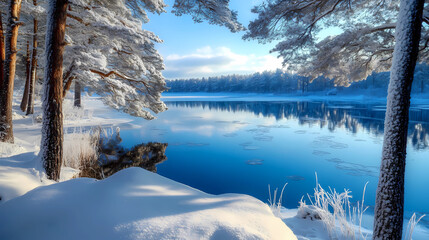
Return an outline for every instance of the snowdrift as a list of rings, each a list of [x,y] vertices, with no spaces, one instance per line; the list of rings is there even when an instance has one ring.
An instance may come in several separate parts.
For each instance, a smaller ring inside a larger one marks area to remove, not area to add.
[[[275,217],[267,205],[250,196],[237,194],[210,195],[182,184],[173,181],[140,168],[130,168],[121,171],[106,179],[101,181],[86,178],[74,179],[56,184],[39,187],[22,196],[8,201],[0,205],[0,231],[2,239],[104,239],[247,239],[283,239],[292,240],[297,239],[290,229],[279,218]]]

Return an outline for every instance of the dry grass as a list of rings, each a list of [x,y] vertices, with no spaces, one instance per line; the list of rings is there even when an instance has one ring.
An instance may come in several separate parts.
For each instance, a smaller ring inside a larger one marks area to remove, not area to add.
[[[425,215],[424,214],[418,218],[417,217],[415,213],[414,212],[408,223],[407,228],[406,230],[404,239],[407,240],[412,240],[412,238],[413,232],[415,228],[418,223]]]
[[[91,169],[98,165],[99,150],[98,149],[99,144],[100,132],[99,128],[94,129],[90,130],[84,130],[81,128],[75,128],[73,132],[64,135],[64,166],[73,168],[81,170],[80,176],[86,172],[91,171]]]
[[[277,196],[278,188],[275,189],[271,195],[271,192],[270,185],[268,185],[269,196],[268,203],[269,201],[269,206],[274,215],[280,218],[281,218],[282,199],[283,197],[284,190],[288,183],[285,183],[280,193],[278,200],[277,201]]]
[[[367,184],[365,184],[363,192],[362,201],[357,203],[356,206],[352,206],[350,201],[352,198],[351,191],[345,189],[342,193],[338,192],[334,189],[328,188],[329,192],[321,187],[317,180],[317,173],[316,175],[316,188],[314,188],[314,195],[308,197],[311,204],[311,208],[323,223],[331,239],[367,239],[367,235],[362,232],[362,218],[364,213],[368,207],[364,207],[364,197]],[[301,200],[299,208],[304,210],[308,208],[304,201]],[[353,227],[357,225],[357,229]]]

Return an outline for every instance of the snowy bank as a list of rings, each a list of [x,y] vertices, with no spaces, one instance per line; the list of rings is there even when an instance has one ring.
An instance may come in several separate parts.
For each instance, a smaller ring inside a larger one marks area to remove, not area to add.
[[[41,109],[41,103],[39,100],[35,101],[35,115],[26,116],[19,108],[20,99],[15,96],[13,104],[13,130],[16,144],[12,144],[0,142],[0,203],[22,195],[31,190],[39,186],[55,183],[47,179],[41,168],[41,164],[37,157],[39,150],[41,135],[41,122],[39,121]],[[73,108],[73,103],[71,99],[66,99],[63,106],[65,114],[64,132],[67,133],[76,128],[88,128],[99,126],[108,127],[121,125],[125,125],[133,120],[129,118],[124,118],[125,114],[120,114],[103,104],[99,97],[83,97],[87,107],[80,109]],[[61,175],[62,180],[70,179],[77,172],[72,169],[63,167]],[[64,145],[69,144],[66,133],[66,139]]]
[[[0,143],[0,220],[0,239],[190,239],[301,239],[324,240],[331,239],[322,221],[297,216],[297,209],[282,209],[280,214],[274,213],[282,219],[274,216],[271,209],[267,205],[256,199],[247,195],[229,194],[214,196],[141,169],[132,168],[121,171],[102,181],[85,178],[68,180],[78,173],[73,168],[62,168],[62,183],[56,183],[47,179],[40,167],[38,156],[41,125],[35,117],[26,117],[20,112],[18,102],[14,102],[14,126],[15,144]],[[73,133],[76,128],[88,129],[94,126],[101,126],[105,128],[135,128],[134,118],[104,106],[98,97],[84,97],[85,109],[74,109],[70,100],[64,104],[67,109],[65,119],[65,145],[69,145],[73,138],[68,138],[67,134]],[[429,230],[419,224],[416,228],[413,236],[415,240],[429,239]],[[363,230],[370,238],[373,218],[372,213],[368,213],[364,218]],[[40,102],[36,102],[36,116],[40,109]],[[225,96],[224,98],[242,99],[240,96]],[[215,97],[206,96],[215,101]],[[262,96],[260,99],[271,100]],[[72,150],[77,145],[71,145]]]
[[[121,171],[102,181],[85,178],[68,180],[76,174],[76,170],[63,167],[61,175],[64,182],[56,183],[47,179],[41,168],[38,156],[41,130],[41,125],[37,118],[40,111],[40,102],[36,101],[34,116],[25,116],[19,109],[19,100],[14,98],[14,126],[15,144],[0,143],[0,239],[175,239],[297,239],[280,218],[275,217],[267,205],[250,196],[234,194],[229,194],[216,196],[210,195],[139,168],[132,168]],[[70,100],[65,102],[65,133],[73,132],[75,127],[86,129],[96,126],[125,128],[132,127],[133,118],[104,106],[99,98],[85,97],[85,109],[78,110],[71,107]],[[65,145],[71,144],[65,136]]]
[[[292,239],[296,239],[292,232],[279,218],[275,217],[267,205],[252,197],[238,194],[210,195],[200,191],[139,168],[129,168],[101,181],[86,178],[76,179],[37,188],[22,196],[6,202],[0,206],[0,232],[3,239],[158,239]]]

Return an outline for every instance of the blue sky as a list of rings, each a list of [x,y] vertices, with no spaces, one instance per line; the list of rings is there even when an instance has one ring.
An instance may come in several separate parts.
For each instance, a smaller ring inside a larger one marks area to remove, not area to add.
[[[157,45],[157,48],[164,58],[166,67],[163,73],[167,79],[216,76],[226,74],[244,74],[276,69],[281,67],[282,60],[277,58],[276,53],[270,54],[268,51],[274,47],[274,43],[265,45],[257,43],[257,41],[247,41],[241,40],[244,32],[236,33],[231,33],[227,28],[205,23],[194,23],[190,16],[184,16],[178,17],[171,13],[171,11],[174,0],[166,0],[167,8],[167,12],[160,15],[149,14],[150,22],[143,25],[144,29],[151,31],[158,35],[165,42]],[[249,21],[257,17],[249,11],[252,7],[262,1],[260,0],[231,0],[230,5],[231,9],[238,11],[238,17],[240,22],[247,27]]]

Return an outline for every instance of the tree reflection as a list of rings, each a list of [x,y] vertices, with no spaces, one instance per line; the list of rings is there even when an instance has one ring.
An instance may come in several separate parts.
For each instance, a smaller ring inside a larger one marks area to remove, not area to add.
[[[181,101],[179,102],[167,102],[167,106],[195,108],[197,107],[212,110],[218,110],[230,112],[249,112],[255,114],[256,116],[273,117],[277,120],[288,119],[297,119],[300,125],[307,125],[312,126],[317,125],[321,128],[327,128],[331,131],[335,131],[338,128],[344,128],[353,133],[357,133],[361,131],[366,131],[380,137],[383,133],[384,129],[385,105],[355,103],[337,102],[278,102],[256,101],[252,102],[246,101],[237,101],[229,102],[225,101],[219,102],[209,101],[205,102],[191,101]],[[412,107],[410,110],[409,120],[410,120],[408,133],[410,141],[415,149],[419,150],[428,148],[429,109]]]
[[[118,130],[113,134],[108,134],[100,135],[99,146],[99,157],[98,161],[85,164],[81,169],[80,177],[88,177],[100,179],[106,178],[123,169],[131,167],[140,167],[152,172],[157,172],[156,165],[168,159],[165,154],[168,144],[155,142],[144,143],[136,145],[130,149],[127,149],[120,145],[122,141]]]

